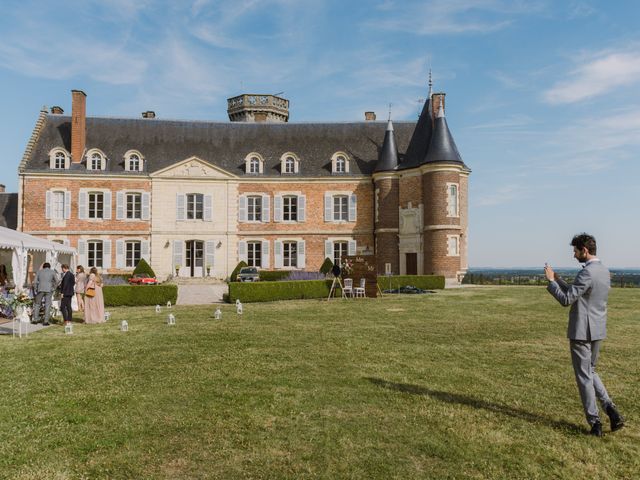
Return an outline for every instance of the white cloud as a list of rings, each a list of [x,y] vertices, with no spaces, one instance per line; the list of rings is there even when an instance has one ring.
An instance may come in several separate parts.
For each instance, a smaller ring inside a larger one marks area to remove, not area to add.
[[[474,205],[482,207],[485,206],[493,206],[510,203],[517,199],[522,199],[524,189],[522,185],[516,184],[512,184],[503,186],[481,196]]]

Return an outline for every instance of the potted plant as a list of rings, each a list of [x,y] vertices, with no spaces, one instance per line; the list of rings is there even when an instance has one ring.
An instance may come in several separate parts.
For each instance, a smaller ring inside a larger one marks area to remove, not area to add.
[[[208,278],[210,275],[211,265],[207,264],[206,267],[206,274]]]
[[[180,266],[181,265],[177,264],[176,263],[175,268],[176,278],[179,274]]]

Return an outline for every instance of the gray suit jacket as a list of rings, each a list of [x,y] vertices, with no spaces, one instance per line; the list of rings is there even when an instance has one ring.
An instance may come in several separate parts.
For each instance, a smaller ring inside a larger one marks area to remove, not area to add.
[[[608,270],[598,259],[589,263],[580,271],[571,285],[561,279],[549,283],[547,290],[564,306],[571,306],[567,333],[567,337],[572,340],[600,340],[606,338],[607,302],[610,286],[610,275]]]
[[[36,293],[43,292],[54,292],[57,286],[58,280],[55,271],[49,268],[41,269],[37,272],[34,284],[35,289]]]

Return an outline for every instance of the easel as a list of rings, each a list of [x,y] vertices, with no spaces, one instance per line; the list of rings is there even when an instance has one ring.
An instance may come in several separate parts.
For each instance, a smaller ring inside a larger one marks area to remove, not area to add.
[[[342,298],[346,298],[343,285],[339,276],[334,276],[333,280],[327,300],[329,300],[335,293],[336,288],[336,284],[340,287],[341,291],[341,296]]]

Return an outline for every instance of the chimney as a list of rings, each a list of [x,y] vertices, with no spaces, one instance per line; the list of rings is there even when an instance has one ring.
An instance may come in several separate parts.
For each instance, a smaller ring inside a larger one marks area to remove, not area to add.
[[[365,112],[365,121],[374,121],[376,120],[376,116],[375,112],[370,111],[366,111],[368,112]]]
[[[5,193],[5,190],[6,188],[4,184],[0,184],[0,193]]]
[[[432,117],[434,120],[438,112],[441,104],[444,112],[445,110],[445,96],[446,94],[442,92],[439,92],[437,93],[432,94]]]
[[[81,163],[84,154],[86,143],[86,94],[80,90],[72,90],[72,109],[71,142],[71,155],[73,163]]]
[[[51,109],[51,114],[63,115],[64,111],[61,106],[52,106]]]
[[[154,111],[144,111],[146,112],[142,112],[142,117],[146,119],[152,119],[156,117],[156,115]]]

